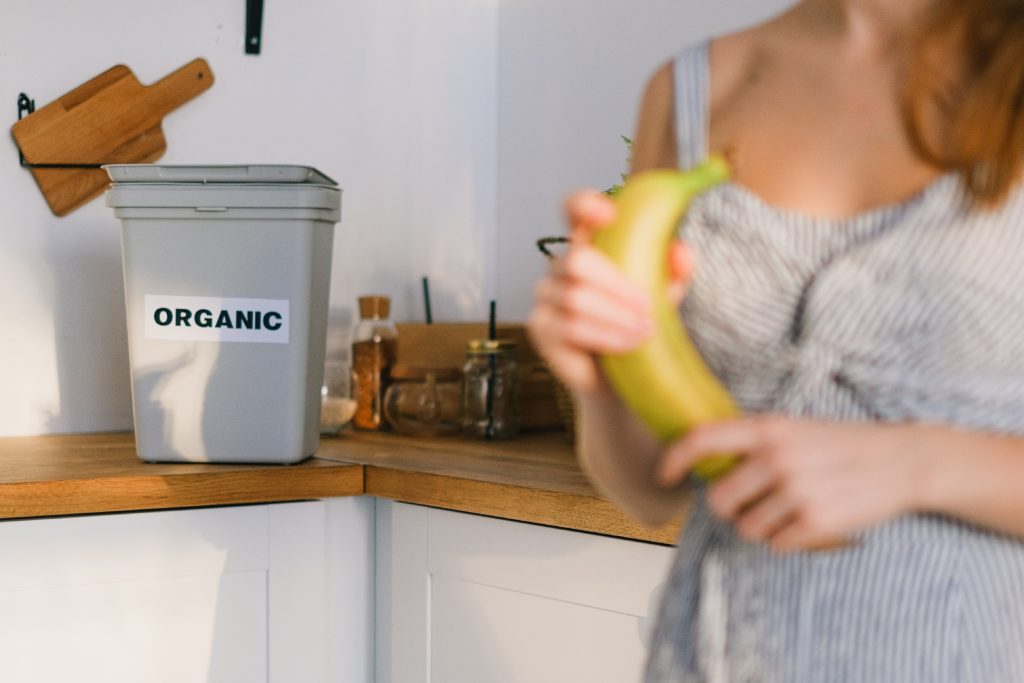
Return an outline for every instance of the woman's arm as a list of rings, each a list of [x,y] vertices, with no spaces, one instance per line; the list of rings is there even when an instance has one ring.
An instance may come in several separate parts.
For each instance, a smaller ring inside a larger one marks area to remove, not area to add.
[[[1024,537],[1024,442],[1022,438],[984,434],[945,427],[929,427],[914,451],[920,463],[921,480],[915,488],[915,507],[921,510],[947,514],[995,530]]]
[[[641,344],[652,334],[651,305],[643,291],[627,279],[619,269],[590,243],[591,234],[614,218],[615,205],[608,197],[595,193],[578,193],[567,201],[572,237],[571,247],[553,264],[549,274],[538,283],[534,306],[527,320],[527,329],[534,346],[559,379],[573,391],[576,403],[578,443],[577,454],[581,464],[599,490],[639,520],[654,525],[667,521],[683,507],[684,495],[660,486],[653,473],[663,451],[617,398],[601,372],[596,359],[599,354],[628,352]]]
[[[812,549],[906,513],[919,512],[942,513],[1001,532],[1024,536],[1024,439],[989,435],[933,424],[826,423],[766,415],[701,426],[668,449],[659,469],[660,480],[668,486],[677,483],[699,458],[709,454],[727,452],[740,454],[740,464],[709,487],[708,504],[717,515],[734,523],[739,533],[747,539],[769,541],[777,550]]]
[[[657,474],[663,448],[625,407],[607,384],[602,381],[600,390],[576,393],[577,433],[577,450],[581,466],[597,489],[637,520],[651,526],[660,526],[672,520],[683,511],[688,495],[684,485],[664,486],[659,480]]]
[[[681,487],[667,488],[657,483],[656,470],[663,449],[629,412],[602,378],[599,391],[577,394],[577,408],[580,416],[577,435],[581,465],[598,488],[636,518],[651,525],[659,525],[669,521],[682,510],[687,495]],[[677,162],[677,147],[674,120],[674,89],[672,65],[669,61],[651,76],[643,95],[632,145],[631,173],[657,168],[673,168]]]
[[[591,246],[591,235],[614,218],[614,205],[609,198],[591,192],[572,196],[566,205],[573,245],[537,288],[536,304],[527,323],[531,339],[562,381],[572,389],[576,399],[578,454],[581,465],[597,488],[638,520],[655,526],[669,521],[682,511],[687,496],[682,487],[662,487],[655,474],[663,449],[617,398],[595,363],[596,354],[627,351],[642,343],[652,331],[650,304],[640,290],[628,282],[610,261]],[[671,64],[666,64],[651,77],[643,97],[633,144],[632,172],[659,167],[673,167],[676,161]],[[688,271],[688,258],[680,244],[669,252],[676,296],[680,297]]]

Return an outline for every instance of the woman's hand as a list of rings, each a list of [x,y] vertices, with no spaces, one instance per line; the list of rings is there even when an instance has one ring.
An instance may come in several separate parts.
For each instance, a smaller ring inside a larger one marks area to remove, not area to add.
[[[740,456],[739,464],[709,485],[708,504],[716,515],[735,524],[739,534],[748,540],[769,542],[776,550],[814,549],[833,545],[852,533],[917,508],[922,470],[916,433],[928,428],[922,426],[810,422],[778,416],[759,416],[701,426],[667,449],[659,466],[659,477],[666,486],[676,485],[700,458],[713,454],[734,453]]]
[[[651,303],[645,292],[625,277],[614,263],[592,245],[592,234],[610,223],[615,218],[615,204],[608,196],[595,192],[581,192],[571,196],[565,205],[570,231],[570,246],[552,265],[548,274],[536,286],[535,305],[527,321],[527,329],[533,344],[563,382],[576,391],[587,392],[597,388],[602,381],[593,354],[624,352],[639,346],[653,331]],[[670,270],[674,299],[681,300],[690,271],[688,253],[681,243],[676,243],[670,251]]]
[[[615,220],[616,202],[594,191],[572,195],[565,205],[571,235],[568,249],[552,263],[549,273],[537,284],[535,304],[526,324],[533,346],[576,396],[575,427],[577,434],[577,454],[583,471],[603,494],[646,525],[659,526],[677,517],[687,502],[685,489],[662,488],[653,476],[663,447],[613,392],[595,360],[599,354],[631,351],[653,333],[653,305],[644,289],[630,281],[617,266],[591,243],[595,233]],[[687,253],[680,243],[670,250],[669,270],[675,298],[680,300],[689,272]]]

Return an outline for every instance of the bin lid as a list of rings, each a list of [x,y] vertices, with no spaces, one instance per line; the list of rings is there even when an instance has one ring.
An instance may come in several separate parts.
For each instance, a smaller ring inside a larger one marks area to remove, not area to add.
[[[219,183],[297,183],[336,187],[338,183],[315,168],[295,165],[170,165],[148,164],[109,164],[103,166],[114,183],[198,183],[202,184]]]
[[[103,166],[113,181],[106,194],[106,204],[114,209],[185,208],[206,211],[249,208],[256,209],[323,209],[335,212],[340,210],[340,189],[335,181],[312,167],[284,165],[200,165],[178,166],[147,164],[111,164]]]

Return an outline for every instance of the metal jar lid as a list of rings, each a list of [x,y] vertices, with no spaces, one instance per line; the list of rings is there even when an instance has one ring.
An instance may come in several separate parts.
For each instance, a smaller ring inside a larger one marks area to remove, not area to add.
[[[504,354],[510,354],[515,352],[517,347],[516,342],[509,340],[474,339],[467,342],[467,353],[471,355]]]

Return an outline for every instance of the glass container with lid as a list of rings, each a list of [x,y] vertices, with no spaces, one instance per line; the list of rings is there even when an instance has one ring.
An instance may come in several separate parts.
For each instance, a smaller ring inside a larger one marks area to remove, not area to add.
[[[463,428],[469,434],[484,439],[507,439],[518,435],[520,428],[520,410],[519,406],[517,348],[514,341],[489,339],[485,340],[470,340],[467,345],[467,357],[463,372]]]

